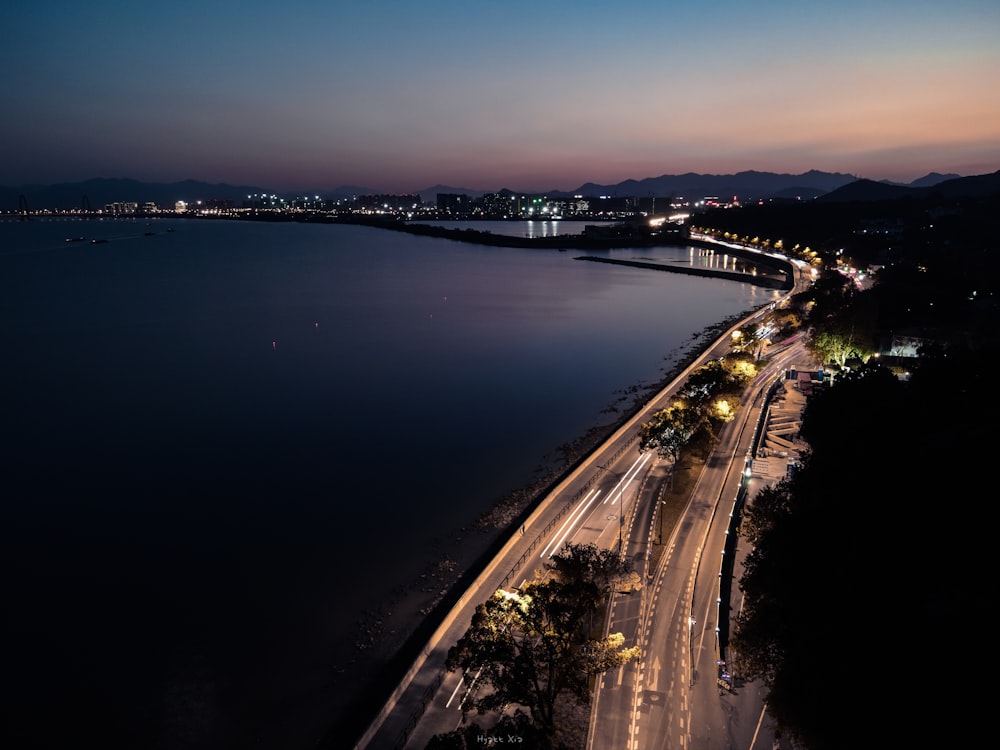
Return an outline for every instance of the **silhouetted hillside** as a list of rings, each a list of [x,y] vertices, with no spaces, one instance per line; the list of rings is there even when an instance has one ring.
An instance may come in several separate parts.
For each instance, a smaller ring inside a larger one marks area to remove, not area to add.
[[[934,196],[938,195],[944,198],[981,198],[1000,194],[1000,170],[992,173],[980,175],[951,179],[928,188],[922,188],[925,194]]]
[[[852,175],[811,170],[803,174],[795,175],[755,171],[747,171],[726,175],[712,175],[689,173],[626,181],[612,185],[586,184],[568,194],[635,196],[645,197],[651,195],[697,198],[714,195],[724,198],[730,198],[735,195],[744,200],[751,198],[767,198],[791,189],[814,194],[823,194],[856,180]]]
[[[903,198],[925,198],[935,196],[948,199],[963,198],[981,198],[1000,193],[1000,171],[988,174],[949,179],[930,185],[921,187],[903,186],[863,179],[848,184],[816,199],[823,203],[860,201],[882,201]]]
[[[825,203],[839,202],[892,200],[915,195],[917,189],[909,187],[874,181],[866,179],[861,179],[846,185],[816,199]]]
[[[851,175],[813,170],[797,175],[750,171],[727,175],[712,175],[691,173],[625,181],[611,185],[587,183],[570,192],[550,191],[544,194],[552,197],[587,196],[616,196],[620,198],[680,197],[698,199],[714,195],[726,200],[736,195],[740,200],[773,199],[796,201],[818,200],[828,202],[889,200],[903,197],[936,194],[946,197],[979,197],[995,193],[1000,187],[1000,173],[948,179],[949,175],[932,173],[906,186],[869,180],[857,180]],[[177,201],[230,201],[239,206],[249,195],[273,193],[285,198],[317,194],[326,199],[348,198],[359,195],[378,194],[377,190],[355,186],[344,186],[328,190],[310,190],[294,193],[252,186],[213,184],[192,180],[170,183],[148,183],[130,179],[99,179],[51,185],[0,186],[0,210],[17,211],[23,195],[29,210],[68,210],[84,208],[98,209],[109,203],[131,201],[139,203],[152,202],[161,207],[171,207]],[[481,196],[484,191],[438,185],[417,191],[425,202],[434,202],[437,194],[445,192]],[[520,193],[505,189],[493,192]]]
[[[962,178],[962,175],[954,174],[955,173],[943,174],[935,172],[931,172],[923,177],[909,183],[909,187],[915,187],[919,188],[926,187],[932,187],[947,180]]]

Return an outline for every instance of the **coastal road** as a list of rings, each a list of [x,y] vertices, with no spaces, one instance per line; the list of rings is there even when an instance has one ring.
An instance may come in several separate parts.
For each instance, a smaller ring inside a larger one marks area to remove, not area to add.
[[[648,584],[639,595],[615,595],[608,631],[624,633],[628,643],[638,643],[643,651],[639,662],[605,674],[597,685],[588,742],[593,750],[611,747],[628,749],[707,748],[771,748],[774,736],[764,713],[763,686],[750,684],[720,693],[718,678],[726,668],[720,635],[728,623],[720,623],[721,596],[731,597],[729,610],[722,609],[722,617],[739,610],[738,586],[720,588],[723,574],[738,578],[739,565],[729,567],[723,564],[731,516],[741,487],[751,481],[743,474],[761,412],[764,392],[784,369],[801,364],[806,356],[801,342],[772,349],[770,363],[743,394],[743,405],[733,422],[720,431],[719,442],[694,489],[689,504],[670,537],[655,569],[646,571]],[[652,525],[644,536],[635,534],[628,549],[633,558],[641,555],[644,545],[648,550],[657,531]],[[649,504],[656,502],[656,487],[650,487]],[[729,552],[741,556],[747,551],[737,546]]]
[[[462,706],[470,687],[476,689],[475,676],[446,671],[444,666],[448,650],[467,630],[476,606],[499,588],[512,589],[535,574],[546,558],[567,541],[578,543],[593,542],[601,547],[618,549],[619,541],[636,561],[643,576],[649,579],[648,532],[656,497],[666,472],[655,456],[638,452],[638,428],[656,410],[665,408],[693,370],[729,352],[733,331],[767,314],[770,303],[726,331],[671,382],[570,473],[544,498],[522,527],[513,532],[502,549],[477,577],[435,631],[407,674],[355,747],[373,750],[423,750],[431,736],[456,729],[463,721]],[[626,721],[627,743],[640,725],[633,707],[646,675],[638,672],[649,668],[651,685],[658,687],[674,667],[661,660],[627,666],[616,675],[617,696],[606,700],[608,720],[601,713],[595,731],[604,732],[608,723],[619,724]],[[651,620],[649,606],[658,600],[645,585],[638,596],[632,595],[628,602],[615,602],[611,632],[623,631],[627,644],[641,643],[647,632],[639,625]],[[690,558],[694,551],[686,549],[676,555],[678,560]],[[630,744],[600,744],[592,747],[631,747]],[[707,473],[717,481],[720,475],[714,471]],[[612,699],[622,701],[615,710]],[[610,730],[621,737],[620,729]]]
[[[762,683],[743,683],[734,672],[734,655],[718,637],[734,624],[743,602],[737,582],[742,573],[742,560],[750,549],[744,540],[735,539],[727,548],[730,516],[734,510],[741,484],[748,499],[775,480],[750,476],[745,465],[753,437],[761,419],[765,391],[783,370],[811,364],[802,339],[797,340],[771,351],[769,367],[755,379],[746,397],[748,408],[738,436],[732,431],[733,443],[723,449],[719,460],[730,465],[715,468],[725,474],[711,523],[707,530],[694,583],[691,634],[692,670],[691,674],[690,711],[683,745],[669,745],[653,742],[644,746],[652,748],[685,747],[707,750],[738,748],[749,750],[770,750],[780,746],[775,737],[774,726],[765,712],[765,689]],[[735,560],[726,561],[725,555],[734,555]]]
[[[650,478],[662,469],[653,453],[638,454],[638,426],[649,417],[649,409],[662,408],[686,377],[686,373],[612,436],[602,447],[589,456],[546,497],[521,529],[515,530],[502,550],[459,601],[426,646],[423,654],[358,747],[379,750],[383,748],[424,748],[431,736],[456,729],[462,722],[462,703],[468,696],[469,686],[476,687],[474,677],[443,670],[447,651],[467,630],[475,607],[499,588],[512,589],[529,579],[567,542],[593,543],[602,548],[619,549],[620,540],[626,543],[642,505],[636,502],[655,481]]]
[[[720,674],[733,686],[723,642],[729,628],[729,613],[739,613],[737,580],[746,545],[730,544],[728,553],[738,559],[724,565],[731,518],[741,485],[751,494],[762,481],[743,475],[760,418],[765,391],[783,371],[809,360],[802,341],[796,340],[770,348],[768,365],[742,393],[741,407],[733,421],[719,432],[719,441],[695,487],[688,505],[653,569],[646,567],[646,585],[639,595],[615,595],[611,608],[607,632],[623,632],[627,644],[639,644],[642,654],[639,661],[604,675],[596,685],[588,742],[590,750],[614,747],[629,750],[679,748],[741,748],[766,750],[774,747],[774,731],[764,711],[764,686],[751,684],[720,690]],[[643,536],[640,528],[630,539],[628,553],[638,563],[651,548],[658,530],[651,525]],[[647,497],[636,503],[648,507],[644,517],[653,524],[662,481],[651,483]],[[795,266],[795,291],[800,291],[809,283],[802,265]],[[722,576],[729,576],[731,585],[722,588]],[[722,606],[722,596],[730,597],[728,608]]]
[[[632,530],[648,523],[649,504],[636,501],[657,484],[656,473],[664,471],[654,455],[638,453],[638,428],[657,409],[665,407],[692,370],[728,351],[731,331],[727,331],[671,383],[555,487],[525,523],[523,530],[515,530],[499,553],[464,594],[428,642],[425,649],[357,746],[370,749],[423,748],[430,736],[457,728],[462,718],[461,701],[471,679],[444,669],[447,650],[467,631],[475,607],[499,588],[512,589],[542,566],[546,555],[554,552],[564,541],[593,542],[605,548],[617,548],[619,536],[629,544],[629,554],[637,554],[631,544]]]

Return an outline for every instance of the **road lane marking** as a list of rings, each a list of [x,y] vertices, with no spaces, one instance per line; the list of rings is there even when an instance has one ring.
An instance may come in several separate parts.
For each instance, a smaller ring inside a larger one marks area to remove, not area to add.
[[[651,456],[648,452],[639,456],[632,465],[619,480],[615,487],[610,491],[603,504],[607,504],[609,500],[613,506],[617,501],[615,494],[622,495],[627,487],[635,478],[639,472]]]
[[[591,490],[580,502],[577,508],[563,524],[555,534],[552,541],[543,549],[539,556],[544,558],[552,545],[555,538],[559,536],[575,518],[582,515],[583,510],[598,497],[601,491],[602,490]],[[557,544],[552,554],[560,547]],[[591,497],[593,493],[593,497],[588,504],[587,499]],[[560,544],[565,537],[564,533],[560,540]]]
[[[450,707],[451,704],[459,690],[464,682],[464,674],[460,679],[455,689],[446,704],[446,708]]]
[[[657,690],[659,681],[659,675],[661,668],[661,664],[658,655],[655,655],[650,670],[650,678],[647,683],[650,689]]]

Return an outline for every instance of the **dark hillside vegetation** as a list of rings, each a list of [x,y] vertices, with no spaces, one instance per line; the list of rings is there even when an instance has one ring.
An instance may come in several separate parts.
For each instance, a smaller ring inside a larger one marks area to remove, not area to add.
[[[991,530],[994,515],[996,434],[1000,409],[995,387],[998,338],[997,269],[1000,258],[987,215],[998,216],[996,197],[961,202],[878,204],[882,211],[896,210],[908,222],[903,237],[879,241],[893,260],[876,274],[876,285],[862,292],[826,273],[799,301],[808,312],[813,335],[849,331],[858,338],[857,352],[878,352],[877,342],[902,329],[923,331],[927,338],[907,377],[882,365],[875,355],[838,373],[832,386],[809,397],[800,432],[811,448],[795,476],[760,492],[748,507],[741,530],[754,545],[740,583],[746,598],[731,644],[741,676],[768,684],[768,708],[785,731],[810,750],[852,747],[953,747],[956,721],[984,716],[982,679],[991,671],[983,653],[991,637],[983,621],[993,583]],[[844,203],[834,210],[847,222],[863,207]],[[830,215],[821,226],[831,229],[837,224]],[[853,236],[846,226],[841,234],[845,242]]]
[[[733,209],[712,209],[692,216],[692,224],[720,235],[727,232],[738,238],[769,240],[772,248],[780,239],[785,253],[794,256],[796,247],[814,249],[827,265],[848,263],[860,268],[904,262],[921,263],[942,260],[981,270],[984,264],[998,264],[995,220],[1000,213],[1000,173],[947,181],[930,188],[902,188],[872,183],[877,189],[866,192],[849,186],[812,201],[775,201]],[[893,188],[898,195],[887,197],[884,188]]]
[[[993,508],[991,439],[981,440],[980,424],[996,424],[998,408],[991,394],[992,367],[982,355],[954,351],[948,356],[929,358],[906,384],[878,366],[847,376],[808,404],[802,431],[813,450],[795,477],[760,494],[750,507],[745,525],[757,542],[740,583],[746,599],[732,643],[738,670],[746,678],[763,678],[769,687],[768,708],[783,728],[811,750],[858,746],[863,717],[881,717],[875,731],[894,737],[892,747],[947,747],[958,701],[968,710],[978,702],[974,684],[963,681],[983,645],[978,628],[993,583],[989,531]],[[892,717],[887,705],[901,703],[907,716]]]

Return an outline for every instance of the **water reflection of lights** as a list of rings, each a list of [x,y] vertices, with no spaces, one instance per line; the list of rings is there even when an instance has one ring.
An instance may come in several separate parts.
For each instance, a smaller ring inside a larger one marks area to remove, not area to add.
[[[529,238],[551,237],[555,237],[566,232],[560,232],[559,225],[559,218],[551,219],[531,220],[525,221],[526,229],[525,236]]]

